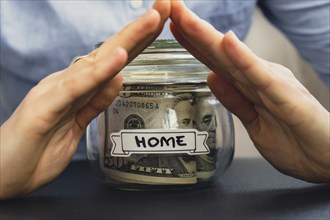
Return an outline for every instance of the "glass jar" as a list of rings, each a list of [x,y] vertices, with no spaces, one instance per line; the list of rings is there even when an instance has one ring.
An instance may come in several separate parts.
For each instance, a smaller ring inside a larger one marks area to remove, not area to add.
[[[157,40],[120,72],[124,78],[124,84],[122,90],[108,109],[91,122],[87,130],[87,146],[88,158],[92,166],[101,176],[106,183],[117,188],[131,190],[152,190],[193,188],[203,186],[211,182],[222,174],[231,163],[234,151],[234,132],[232,116],[218,101],[211,93],[206,83],[206,78],[209,71],[206,67],[184,49],[175,40]]]

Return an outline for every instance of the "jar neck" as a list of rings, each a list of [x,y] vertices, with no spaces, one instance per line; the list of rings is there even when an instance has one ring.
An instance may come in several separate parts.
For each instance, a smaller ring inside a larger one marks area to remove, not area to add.
[[[207,75],[209,71],[209,69],[184,49],[175,40],[157,40],[147,48],[122,70],[121,72],[124,78],[124,84],[128,85],[135,84],[153,84],[157,85],[162,84],[162,85],[175,84],[205,84]]]

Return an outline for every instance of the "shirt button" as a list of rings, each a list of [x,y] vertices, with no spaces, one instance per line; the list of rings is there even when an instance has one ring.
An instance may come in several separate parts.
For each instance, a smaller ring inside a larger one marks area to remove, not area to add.
[[[131,0],[130,3],[131,7],[134,9],[140,9],[143,5],[143,0]]]

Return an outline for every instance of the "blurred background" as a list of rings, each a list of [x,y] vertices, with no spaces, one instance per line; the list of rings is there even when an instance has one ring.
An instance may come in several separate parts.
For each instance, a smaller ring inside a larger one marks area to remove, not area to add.
[[[264,59],[281,64],[291,70],[300,81],[319,101],[329,112],[330,100],[330,93],[328,88],[321,82],[316,74],[307,63],[303,61],[289,41],[285,38],[283,34],[273,27],[264,17],[260,10],[255,9],[252,25],[245,42],[255,53]],[[235,157],[261,157],[261,156],[254,146],[243,126],[238,119],[234,116],[235,132]]]

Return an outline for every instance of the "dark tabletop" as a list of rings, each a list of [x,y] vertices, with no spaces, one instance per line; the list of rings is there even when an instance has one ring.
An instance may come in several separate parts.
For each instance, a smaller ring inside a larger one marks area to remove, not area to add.
[[[100,182],[96,175],[91,171],[88,162],[73,162],[58,179],[40,190],[24,198],[5,201],[0,204],[0,220],[65,219],[148,219],[177,219],[181,220],[188,219],[199,219],[203,220],[214,219],[306,219],[315,220],[322,219],[326,220],[330,219],[330,184],[313,184],[291,178],[280,173],[273,168],[263,159],[235,159],[227,172],[212,185],[206,188],[182,191],[140,192],[125,191],[113,189]]]

